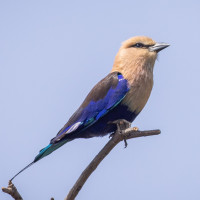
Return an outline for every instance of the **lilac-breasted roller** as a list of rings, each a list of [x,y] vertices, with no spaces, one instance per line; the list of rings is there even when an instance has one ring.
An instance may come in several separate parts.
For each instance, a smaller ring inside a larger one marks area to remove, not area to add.
[[[103,136],[107,134],[112,133],[117,129],[116,125],[110,122],[121,119],[125,119],[129,122],[133,122],[134,120],[144,107],[150,95],[153,84],[153,70],[155,61],[157,57],[157,53],[170,45],[163,43],[157,43],[148,37],[142,36],[138,36],[129,39],[122,44],[115,58],[113,67],[110,73],[98,83],[94,87],[87,96],[81,105],[71,117],[69,120],[51,141],[49,145],[41,150],[32,163],[31,163],[23,169],[10,180],[12,180],[21,172],[34,163],[48,155],[66,143],[77,138],[89,138],[99,136]]]

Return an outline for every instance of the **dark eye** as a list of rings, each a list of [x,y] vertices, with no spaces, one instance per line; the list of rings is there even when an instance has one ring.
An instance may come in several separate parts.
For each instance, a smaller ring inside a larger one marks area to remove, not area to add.
[[[136,43],[134,46],[138,48],[140,48],[144,47],[144,44],[140,43]]]
[[[142,43],[136,43],[133,45],[129,46],[130,49],[132,47],[137,48],[142,48],[146,46]]]

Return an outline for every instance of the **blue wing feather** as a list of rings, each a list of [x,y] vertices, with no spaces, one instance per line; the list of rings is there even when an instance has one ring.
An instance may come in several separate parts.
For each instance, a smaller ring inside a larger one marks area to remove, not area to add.
[[[51,143],[57,143],[67,135],[74,133],[75,131],[78,132],[82,131],[89,127],[96,122],[105,115],[117,105],[120,103],[125,96],[129,90],[128,80],[124,79],[123,75],[117,72],[115,72],[110,74],[96,85],[88,95],[83,103],[68,122],[59,132],[56,137],[51,140]]]
[[[63,145],[67,142],[72,140],[74,138],[69,138],[65,137],[71,134],[77,133],[77,135],[82,133],[82,132],[90,127],[101,119],[121,102],[129,90],[128,82],[119,72],[115,72],[110,74],[105,78],[98,83],[91,91],[86,98],[83,103],[69,120],[65,125],[58,133],[56,137],[52,139],[49,145],[41,150],[37,156],[35,157],[34,162],[36,162],[44,157],[48,155]]]

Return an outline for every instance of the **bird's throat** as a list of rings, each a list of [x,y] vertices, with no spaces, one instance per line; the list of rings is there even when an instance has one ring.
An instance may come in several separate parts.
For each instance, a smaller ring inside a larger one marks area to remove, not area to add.
[[[121,73],[125,79],[127,79],[130,86],[130,90],[124,99],[122,103],[128,106],[130,110],[130,111],[139,113],[142,110],[146,103],[150,95],[153,85],[153,72],[154,60],[150,60],[150,62],[145,62],[147,61],[141,58],[128,63],[127,61],[124,65],[119,65],[122,63],[118,63],[118,65],[113,67],[113,71],[117,71]]]

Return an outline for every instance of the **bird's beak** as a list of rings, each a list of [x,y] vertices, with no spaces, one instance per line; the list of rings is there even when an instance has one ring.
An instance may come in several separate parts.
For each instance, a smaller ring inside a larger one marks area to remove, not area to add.
[[[154,45],[149,47],[149,51],[152,52],[153,51],[158,53],[160,51],[168,47],[169,46],[171,45],[164,43],[157,43]]]

